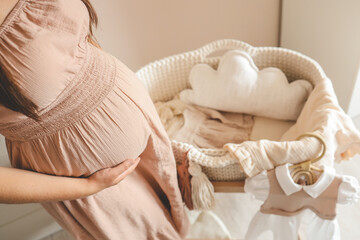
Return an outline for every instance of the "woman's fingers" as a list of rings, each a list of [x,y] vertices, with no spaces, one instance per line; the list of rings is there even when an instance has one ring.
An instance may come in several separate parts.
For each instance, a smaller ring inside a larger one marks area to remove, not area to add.
[[[103,189],[117,184],[127,176],[133,172],[138,164],[140,160],[140,157],[139,157],[135,159],[128,159],[117,165],[113,167],[100,170],[93,174],[88,178],[89,181],[93,183],[101,190]]]
[[[112,168],[114,174],[117,176],[114,180],[114,184],[116,184],[118,183],[134,171],[140,161],[140,157],[139,157],[135,159],[131,159],[127,160],[120,164]]]

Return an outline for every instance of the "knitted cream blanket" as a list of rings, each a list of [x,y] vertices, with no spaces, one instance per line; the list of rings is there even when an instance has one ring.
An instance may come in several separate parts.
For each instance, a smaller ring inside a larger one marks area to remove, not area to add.
[[[297,137],[306,132],[314,132],[320,134],[325,139],[327,147],[327,151],[325,155],[317,164],[324,164],[332,166],[335,161],[347,160],[356,154],[360,154],[360,133],[355,127],[350,117],[343,111],[339,105],[330,80],[326,78],[316,84],[297,120],[296,124],[283,134],[279,142],[266,140],[252,141],[247,141],[240,144],[229,143],[224,145],[224,149],[227,149],[239,162],[241,167],[249,177],[254,176],[264,170],[268,170],[285,163],[296,163],[316,157],[320,153],[322,145],[314,138],[304,138],[299,141],[294,141]]]

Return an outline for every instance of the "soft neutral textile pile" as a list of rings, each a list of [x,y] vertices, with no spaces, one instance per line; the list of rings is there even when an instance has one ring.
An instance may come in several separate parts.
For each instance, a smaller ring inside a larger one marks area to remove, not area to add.
[[[218,68],[214,69],[207,64],[198,64],[192,68],[189,77],[191,89],[185,89],[166,102],[158,101],[155,105],[169,136],[173,140],[190,144],[198,148],[222,148],[228,151],[231,156],[238,160],[239,168],[249,177],[255,176],[264,170],[269,170],[285,163],[297,163],[316,156],[321,151],[321,146],[316,139],[308,138],[295,141],[298,136],[305,132],[315,132],[322,135],[330,149],[318,164],[332,166],[335,161],[345,160],[360,152],[360,135],[349,118],[339,106],[330,81],[326,78],[316,83],[302,79],[289,82],[285,74],[278,68],[270,67],[259,70],[248,53],[238,50],[228,51],[221,59]],[[200,217],[192,224],[200,226],[207,222],[215,224],[225,239],[229,237],[228,231],[218,218],[210,211],[206,211],[207,218]],[[214,201],[210,199],[209,208],[213,207]],[[192,196],[192,202],[200,201]],[[201,203],[197,207],[201,209]]]

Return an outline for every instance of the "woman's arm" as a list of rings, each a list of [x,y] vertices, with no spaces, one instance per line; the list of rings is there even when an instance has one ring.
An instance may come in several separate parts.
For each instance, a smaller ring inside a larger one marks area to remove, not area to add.
[[[62,177],[49,175],[23,170],[12,168],[8,168],[0,167],[0,203],[29,203],[55,201],[70,200],[85,197],[98,192],[106,188],[117,184],[134,170],[139,162],[140,158],[139,157],[135,160],[129,159],[114,167],[103,169],[86,178],[82,178]]]

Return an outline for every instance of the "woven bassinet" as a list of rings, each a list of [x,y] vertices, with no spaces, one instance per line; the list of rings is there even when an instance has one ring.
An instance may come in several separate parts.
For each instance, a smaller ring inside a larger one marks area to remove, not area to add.
[[[307,56],[291,50],[275,47],[253,47],[246,43],[237,40],[229,39],[225,39],[212,42],[196,50],[170,56],[148,64],[137,71],[136,74],[146,87],[154,103],[158,101],[166,101],[170,100],[178,93],[187,88],[191,88],[189,81],[189,74],[193,66],[200,63],[204,63],[209,65],[216,69],[222,56],[208,56],[216,52],[227,50],[239,49],[247,52],[253,59],[258,68],[275,67],[280,68],[286,75],[290,82],[299,79],[305,79],[310,81],[314,85],[318,82],[323,80],[326,76],[324,72],[318,63]],[[241,170],[239,166],[238,160],[234,159],[226,149],[215,149],[201,148],[182,142],[171,140],[176,161],[180,163],[186,153],[189,160],[189,164],[196,168],[192,170],[191,175],[199,175],[198,171],[203,172],[210,181],[240,181],[245,179],[246,175]],[[199,206],[196,208],[208,208]]]

